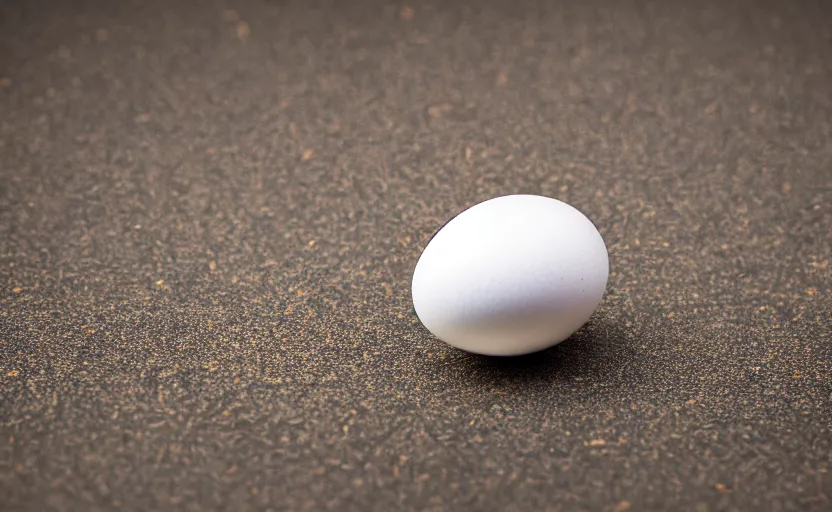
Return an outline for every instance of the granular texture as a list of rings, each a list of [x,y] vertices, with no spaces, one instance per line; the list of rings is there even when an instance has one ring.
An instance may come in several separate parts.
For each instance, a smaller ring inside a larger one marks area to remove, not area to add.
[[[832,99],[832,13],[829,2],[466,1],[414,3],[299,1],[56,1],[4,2],[0,10],[0,502],[4,510],[441,511],[830,510],[832,497]],[[595,221],[610,249],[611,274],[606,297],[588,325],[556,348],[521,358],[496,359],[465,354],[436,341],[414,317],[409,280],[421,250],[442,222],[479,201],[511,193],[543,194],[567,201]]]

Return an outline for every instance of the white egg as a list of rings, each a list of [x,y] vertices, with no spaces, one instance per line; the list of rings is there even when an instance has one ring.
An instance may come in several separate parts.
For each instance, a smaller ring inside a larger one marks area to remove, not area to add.
[[[609,273],[608,253],[602,237],[592,222],[582,213],[568,204],[552,198],[533,195],[509,195],[488,200],[463,211],[439,230],[429,242],[416,265],[412,282],[412,297],[415,310],[423,325],[439,339],[462,350],[487,355],[518,355],[539,351],[565,340],[586,323],[604,295]]]

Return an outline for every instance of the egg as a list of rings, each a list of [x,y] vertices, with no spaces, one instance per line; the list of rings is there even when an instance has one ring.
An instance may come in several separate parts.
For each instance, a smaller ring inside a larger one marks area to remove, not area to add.
[[[595,225],[582,213],[571,205],[550,197],[520,194],[498,197],[476,204],[450,220],[431,238],[417,262],[412,276],[412,298],[415,311],[423,325],[435,336],[449,345],[473,353],[498,356],[508,356],[532,353],[555,345],[569,337],[587,322],[603,297],[609,274],[609,257],[604,241]]]

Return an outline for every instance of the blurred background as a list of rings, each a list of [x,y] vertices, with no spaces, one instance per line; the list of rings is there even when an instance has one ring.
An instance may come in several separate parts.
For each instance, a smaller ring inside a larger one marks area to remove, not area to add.
[[[832,331],[829,260],[832,256],[832,15],[829,2],[640,0],[388,2],[378,1],[55,1],[3,2],[0,13],[0,500],[10,510],[726,510],[828,510],[832,492]],[[463,354],[433,339],[411,311],[410,276],[423,246],[443,221],[479,201],[511,193],[543,194],[567,201],[596,222],[610,250],[611,274],[606,297],[590,324],[560,346],[533,356],[499,360]]]

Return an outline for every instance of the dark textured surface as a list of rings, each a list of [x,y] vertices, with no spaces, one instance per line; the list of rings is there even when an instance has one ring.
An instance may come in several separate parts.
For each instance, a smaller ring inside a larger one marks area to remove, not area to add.
[[[354,2],[4,2],[0,8],[0,284],[0,507],[4,510],[600,510],[830,510],[832,497],[832,278],[832,10],[827,2],[534,2],[518,0],[425,5]],[[610,248],[612,273],[606,297],[589,326],[553,350],[517,359],[475,358],[437,343],[418,323],[411,310],[408,281],[421,248],[443,220],[480,200],[515,192],[549,194],[574,204],[598,224]]]

